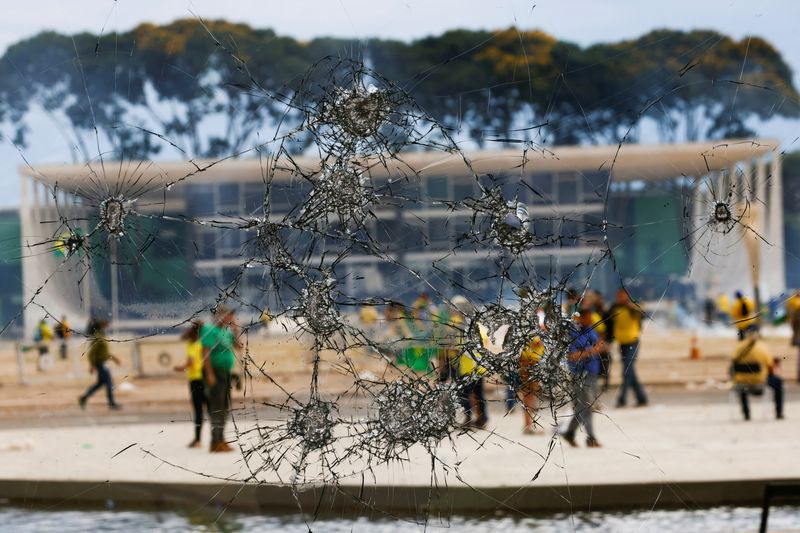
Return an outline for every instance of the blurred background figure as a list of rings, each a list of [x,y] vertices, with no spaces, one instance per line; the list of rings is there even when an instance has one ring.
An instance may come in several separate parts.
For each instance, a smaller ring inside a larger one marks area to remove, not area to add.
[[[269,327],[273,319],[273,318],[269,310],[264,310],[262,313],[260,318],[262,335],[266,337],[269,333]]]
[[[196,321],[180,336],[186,343],[186,352],[187,358],[185,363],[174,367],[175,371],[181,372],[186,370],[193,412],[194,430],[194,438],[187,447],[194,448],[201,447],[201,434],[203,419],[203,409],[207,407],[207,403],[203,373],[203,349],[200,340],[200,331],[203,325],[202,321]]]
[[[61,319],[56,323],[55,332],[56,336],[59,340],[59,354],[61,359],[64,360],[68,358],[68,342],[72,335],[72,333],[66,315],[62,315]]]
[[[592,417],[593,406],[598,397],[597,382],[600,369],[599,353],[602,349],[602,341],[594,328],[594,320],[592,311],[587,308],[575,315],[577,323],[569,349],[568,364],[572,379],[571,383],[573,407],[574,413],[565,431],[560,434],[571,446],[576,447],[577,443],[575,439],[577,431],[581,426],[587,435],[586,442],[587,447],[600,447],[593,428]]]
[[[97,382],[88,388],[84,394],[79,397],[79,406],[84,409],[88,399],[100,388],[105,387],[109,409],[121,409],[114,399],[113,392],[113,380],[107,364],[110,359],[120,366],[120,360],[111,353],[106,339],[105,332],[108,322],[100,319],[91,319],[87,328],[87,336],[90,340],[90,345],[87,356],[90,366],[90,373],[97,373]]]
[[[595,330],[602,341],[601,348],[599,355],[601,367],[599,377],[603,381],[602,392],[608,391],[609,386],[611,359],[611,355],[609,347],[609,327],[611,320],[602,295],[599,291],[594,290],[589,293],[585,307],[591,312]]]
[[[519,370],[520,384],[518,388],[518,396],[523,405],[523,419],[524,423],[523,430],[523,434],[536,434],[536,426],[537,397],[541,390],[540,386],[535,373],[535,368],[544,354],[545,348],[540,336],[536,336],[531,341],[523,350],[520,355],[519,366]]]
[[[362,305],[359,310],[359,319],[363,328],[371,333],[374,331],[377,326],[380,317],[375,305]]]
[[[637,407],[647,406],[648,401],[644,389],[637,376],[635,365],[639,349],[643,314],[639,306],[632,302],[628,293],[623,287],[617,291],[615,303],[610,310],[609,314],[613,322],[613,339],[619,343],[622,366],[622,382],[616,404],[617,407],[625,407],[628,389],[632,389],[636,397]]]
[[[717,308],[712,296],[707,296],[703,304],[704,319],[704,323],[709,326],[713,325],[717,315]]]
[[[466,316],[471,310],[473,305],[463,296],[457,295],[452,298],[446,318],[442,316],[442,330],[440,338],[441,346],[438,363],[438,381],[443,383],[450,379],[455,382],[459,375],[458,370],[459,356],[463,342],[466,323]]]
[[[726,293],[719,293],[716,303],[717,320],[723,324],[728,324],[730,320],[730,301]]]
[[[731,308],[730,317],[736,327],[739,340],[744,340],[747,331],[750,326],[754,326],[758,315],[754,302],[749,298],[744,296],[740,290],[735,293],[735,299]]]
[[[233,450],[225,440],[224,434],[226,421],[229,413],[232,377],[236,359],[234,350],[241,347],[239,328],[235,318],[235,311],[219,304],[216,309],[213,323],[204,324],[200,329],[200,340],[203,350],[204,372],[208,402],[208,408],[212,431],[212,437],[210,447],[210,452],[228,452]]]
[[[54,334],[52,329],[48,323],[46,317],[43,317],[40,322],[34,334],[34,341],[36,344],[38,352],[37,369],[39,372],[43,372],[50,368],[53,362],[49,352],[50,348],[50,344],[53,338]]]
[[[734,355],[731,370],[733,378],[734,389],[738,394],[744,419],[750,421],[751,415],[749,404],[749,395],[763,396],[765,385],[773,390],[776,418],[783,419],[783,404],[784,394],[783,379],[778,375],[776,362],[770,354],[766,344],[761,339],[757,328],[749,327],[745,334],[745,338],[739,342]]]
[[[792,332],[790,339],[790,343],[798,350],[797,375],[796,376],[799,383],[800,381],[800,290],[795,290],[791,297],[788,298],[785,305],[786,307],[786,317]]]

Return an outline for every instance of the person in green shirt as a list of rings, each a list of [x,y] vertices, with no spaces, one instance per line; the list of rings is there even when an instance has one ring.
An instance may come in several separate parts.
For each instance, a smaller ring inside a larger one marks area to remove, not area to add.
[[[203,354],[204,375],[207,389],[209,415],[212,431],[212,436],[210,448],[210,452],[226,452],[234,450],[225,442],[224,435],[225,424],[228,416],[230,401],[231,378],[235,362],[235,355],[234,350],[241,347],[239,327],[236,323],[234,311],[220,305],[216,309],[213,323],[204,324],[200,331],[200,342],[202,346]]]
[[[105,336],[105,332],[108,322],[104,320],[91,319],[87,328],[87,335],[90,339],[90,345],[87,356],[90,366],[90,373],[97,372],[97,382],[93,385],[89,387],[83,395],[79,397],[79,406],[84,409],[87,401],[96,391],[105,386],[107,394],[109,408],[114,409],[118,409],[121,407],[115,401],[113,395],[113,380],[109,369],[107,368],[106,364],[110,359],[120,366],[120,361],[117,357],[110,353],[108,342]]]

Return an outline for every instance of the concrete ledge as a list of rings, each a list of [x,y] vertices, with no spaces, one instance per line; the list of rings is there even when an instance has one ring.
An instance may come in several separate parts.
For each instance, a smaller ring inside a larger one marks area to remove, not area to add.
[[[438,515],[473,515],[499,511],[511,514],[608,510],[631,508],[699,508],[726,505],[761,506],[766,486],[771,483],[800,483],[800,479],[624,484],[472,488],[461,485],[435,488],[419,486],[322,486],[310,488],[294,494],[289,486],[264,484],[214,483],[171,483],[90,481],[0,480],[0,498],[17,505],[46,505],[51,508],[66,508],[88,506],[103,506],[149,508],[224,508],[236,511],[277,514],[298,512],[298,502],[306,512],[365,514],[370,512],[402,515],[426,513]]]

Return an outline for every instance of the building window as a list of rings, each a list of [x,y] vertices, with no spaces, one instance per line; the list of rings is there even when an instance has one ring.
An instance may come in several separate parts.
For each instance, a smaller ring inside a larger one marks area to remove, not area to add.
[[[459,177],[457,181],[453,183],[453,201],[462,201],[468,198],[474,197],[475,193],[475,182],[472,176]]]
[[[443,244],[446,248],[450,241],[450,226],[448,218],[433,217],[428,220],[428,241],[437,248],[441,248]]]
[[[197,259],[204,260],[216,259],[216,238],[215,229],[200,227],[197,231],[197,237],[195,241]]]
[[[310,187],[305,181],[294,180],[294,181],[277,183],[273,182],[270,187],[268,196],[271,210],[273,214],[277,214],[286,213],[299,206],[305,199]]]
[[[577,176],[573,173],[559,173],[557,177],[557,202],[560,204],[574,204],[578,203],[579,190]]]
[[[537,173],[528,175],[527,182],[532,190],[528,189],[527,194],[527,203],[549,204],[554,202],[553,195],[553,175],[549,173]]]
[[[245,214],[250,215],[254,215],[263,214],[263,209],[265,198],[265,185],[260,182],[256,183],[248,183],[243,186],[243,202]]]
[[[220,244],[220,250],[222,257],[236,257],[241,255],[241,234],[242,232],[236,229],[225,229],[222,234]]]
[[[236,214],[239,209],[239,183],[224,183],[219,186],[219,211],[226,214]],[[228,213],[231,209],[235,210],[234,213]]]
[[[426,178],[426,195],[428,199],[441,201],[450,199],[448,183],[448,178],[441,176],[431,176]]]
[[[188,210],[191,217],[204,217],[213,216],[216,214],[214,198],[214,186],[210,184],[201,184],[197,185],[189,185],[187,192]]]
[[[606,171],[585,171],[580,174],[582,185],[582,201],[586,203],[598,202],[602,202],[606,196],[606,191],[609,180],[609,173]]]

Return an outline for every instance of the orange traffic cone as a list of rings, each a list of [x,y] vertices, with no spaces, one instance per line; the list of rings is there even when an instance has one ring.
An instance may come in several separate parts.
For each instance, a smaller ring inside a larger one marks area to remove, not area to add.
[[[693,333],[691,338],[690,351],[690,360],[699,360],[701,357],[701,353],[697,343],[697,338],[696,333]]]

